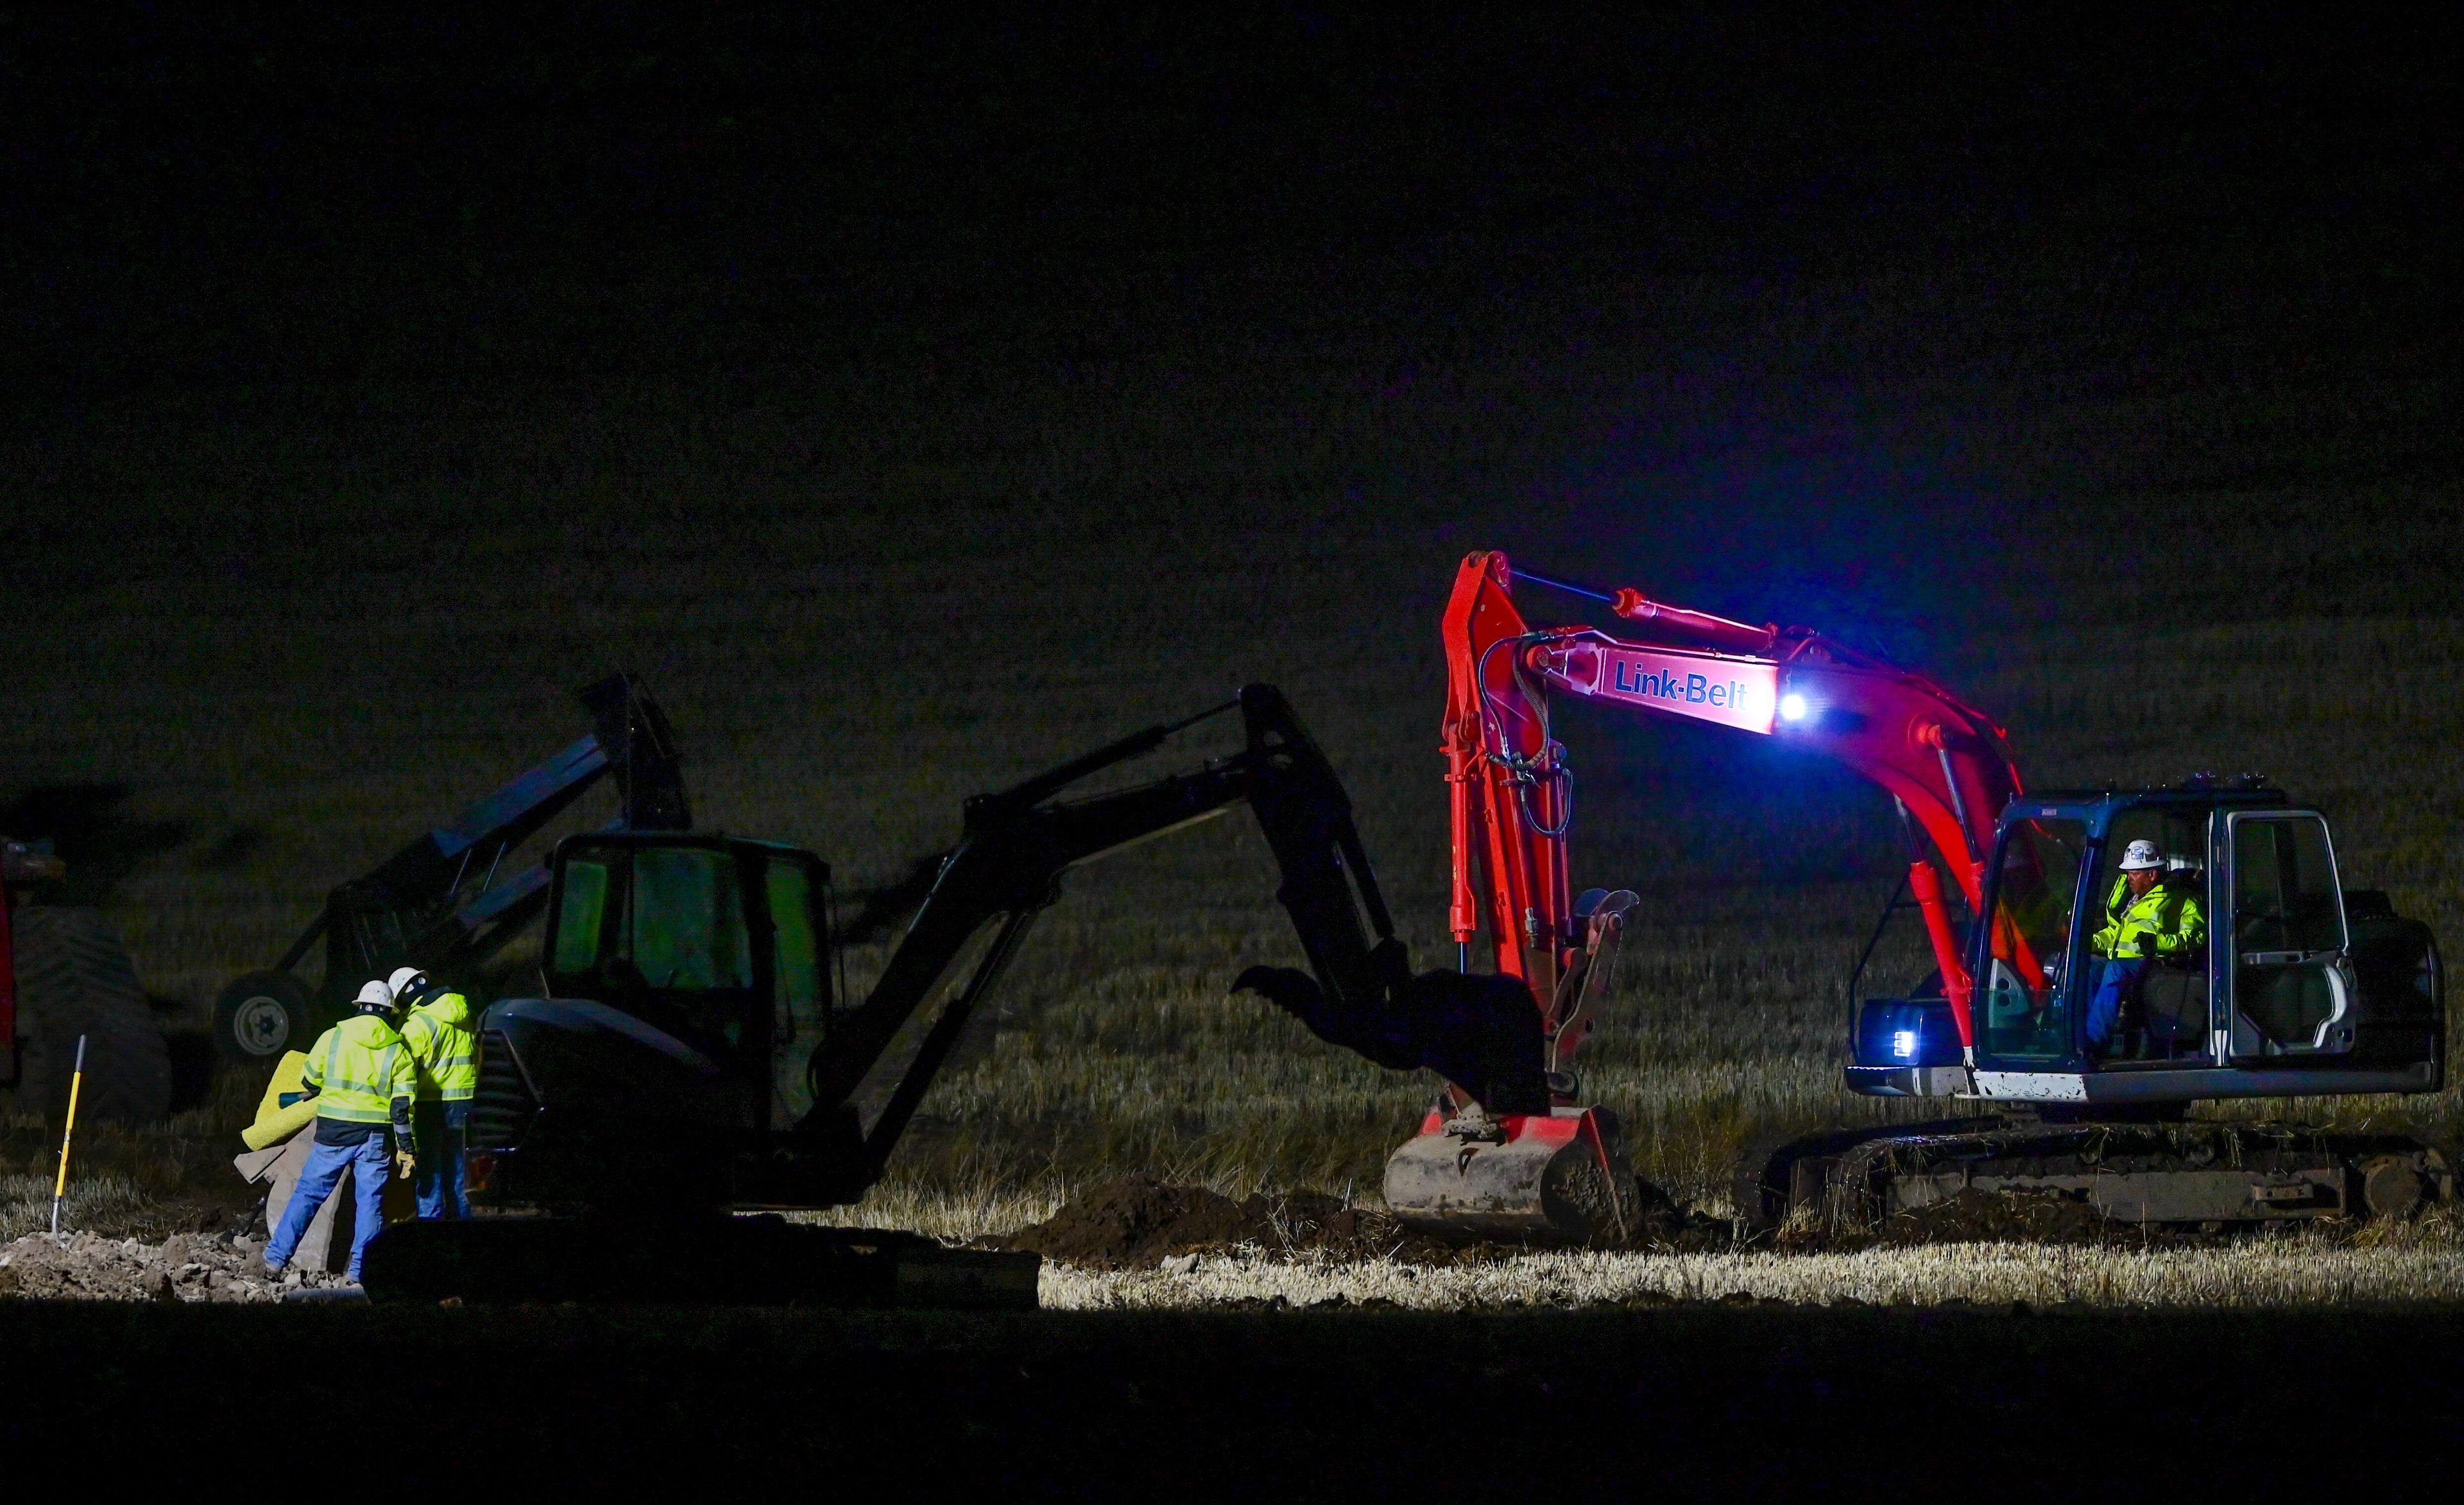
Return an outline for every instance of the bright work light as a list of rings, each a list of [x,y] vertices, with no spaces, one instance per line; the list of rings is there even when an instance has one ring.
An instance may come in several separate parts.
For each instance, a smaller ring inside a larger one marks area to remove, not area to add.
[[[1912,1056],[1916,1051],[1917,1031],[1909,1029],[1895,1030],[1892,1036],[1892,1050],[1895,1056],[1905,1057]]]
[[[1778,708],[1780,718],[1785,720],[1794,721],[1803,719],[1807,713],[1807,703],[1803,696],[1795,693],[1789,693],[1780,697]]]

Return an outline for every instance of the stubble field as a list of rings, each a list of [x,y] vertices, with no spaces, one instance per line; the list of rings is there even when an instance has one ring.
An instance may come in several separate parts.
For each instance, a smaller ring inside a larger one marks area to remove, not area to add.
[[[260,387],[95,405],[75,432],[16,446],[16,537],[43,558],[43,588],[10,600],[13,698],[0,757],[15,788],[125,784],[84,855],[173,1028],[195,1030],[224,979],[277,956],[324,891],[582,730],[570,689],[616,666],[643,675],[680,728],[700,823],[814,846],[854,896],[949,842],[959,800],[1260,678],[1283,685],[1336,762],[1419,964],[1446,956],[1436,612],[1462,552],[1502,546],[1533,567],[1758,619],[1808,621],[1932,671],[2004,720],[2035,786],[2260,769],[2331,813],[2345,875],[2455,937],[2464,900],[2449,847],[2464,804],[2464,630],[2453,608],[2452,386],[2428,379],[2173,383],[1906,375],[1845,359],[1739,368],[1649,360],[1652,330],[1585,331],[1498,322],[1474,357],[1369,365],[1316,330],[1290,336],[1316,356],[1233,364],[1163,350],[1112,362],[906,363],[778,380]],[[997,1029],[943,1078],[892,1170],[895,1192],[981,1199],[1137,1170],[1222,1186],[1373,1194],[1383,1152],[1411,1130],[1432,1086],[1351,1059],[1225,984],[1248,963],[1296,961],[1263,843],[1241,813],[1077,874],[1007,984]],[[1841,771],[1728,736],[1572,708],[1560,721],[1582,782],[1575,879],[1643,895],[1613,998],[1582,1063],[1586,1096],[1625,1116],[1641,1175],[1715,1216],[1748,1136],[1891,1114],[1840,1089],[1848,968],[1894,879],[1886,800]],[[2452,1135],[2463,1115],[2453,1087],[2434,1097],[2302,1103],[2309,1118]],[[227,1133],[253,1092],[192,1078],[178,1137]],[[1864,990],[1903,985],[1923,964],[1914,925],[1900,921]],[[9,1137],[30,1174],[49,1169],[32,1122]],[[888,949],[871,942],[847,957],[859,994]],[[1201,736],[1151,764],[1182,766],[1213,750]],[[166,1154],[141,1180],[194,1183]],[[523,985],[518,948],[494,981]]]

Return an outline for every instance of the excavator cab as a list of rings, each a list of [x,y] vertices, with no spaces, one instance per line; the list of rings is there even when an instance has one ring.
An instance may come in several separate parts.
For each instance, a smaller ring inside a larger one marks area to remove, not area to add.
[[[746,1124],[783,1128],[791,1122],[789,1094],[772,1079],[771,1063],[801,1036],[807,1043],[819,1033],[831,1004],[826,963],[827,935],[820,903],[829,868],[811,852],[765,841],[670,833],[573,837],[556,853],[557,881],[542,971],[551,995],[597,999],[619,1007],[718,1061],[732,1063],[742,1086]]]
[[[785,845],[710,834],[638,831],[577,834],[557,846],[541,965],[541,997],[499,1001],[483,1021],[480,1082],[472,1124],[473,1199],[484,1202],[634,1201],[656,1195],[692,1202],[732,1197],[746,1190],[718,1167],[767,1164],[764,1146],[792,1126],[802,1103],[789,1071],[826,1029],[832,999],[823,896],[830,871],[814,853]]]
[[[2039,1102],[2166,1105],[2213,1097],[2437,1091],[2443,1078],[2443,982],[2429,928],[2396,916],[2383,892],[2343,889],[2326,816],[2252,780],[2226,786],[2196,780],[2177,787],[2131,791],[2042,791],[2013,799],[1998,823],[1979,906],[1991,923],[1969,926],[1968,958],[1972,976],[1973,1075],[1967,1069],[1947,999],[1868,1000],[1861,1010],[1851,1087],[1886,1096],[1964,1096]],[[2121,855],[2136,841],[2151,842],[2165,862],[2157,882],[2184,941],[2165,957],[2118,964],[2096,941],[2129,902]]]

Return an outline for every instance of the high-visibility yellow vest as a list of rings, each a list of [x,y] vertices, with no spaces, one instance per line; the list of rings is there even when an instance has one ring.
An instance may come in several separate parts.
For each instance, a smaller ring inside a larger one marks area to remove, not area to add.
[[[416,1064],[417,1098],[423,1101],[466,1101],[474,1097],[477,1078],[477,1047],[466,997],[456,992],[446,992],[416,1007],[403,1025],[402,1036]]]
[[[416,1076],[411,1055],[396,1029],[381,1016],[363,1013],[351,1016],[326,1030],[311,1048],[301,1079],[304,1086],[316,1088],[317,1117],[359,1123],[390,1122],[392,1099],[415,1097]]]
[[[2204,912],[2188,882],[2177,886],[2169,877],[2135,898],[2128,895],[2126,880],[2119,877],[2105,903],[2109,922],[2090,939],[2097,955],[2125,959],[2135,957],[2185,957],[2202,951],[2208,936]]]

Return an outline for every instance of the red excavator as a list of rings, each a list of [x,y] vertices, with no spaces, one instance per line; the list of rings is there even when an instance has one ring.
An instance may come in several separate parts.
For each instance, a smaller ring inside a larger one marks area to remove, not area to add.
[[[1653,600],[1629,587],[1606,593],[1513,570],[1503,552],[1463,561],[1441,624],[1450,678],[1443,739],[1453,831],[1451,926],[1463,970],[1485,916],[1499,974],[1520,980],[1541,1019],[1552,1102],[1545,1114],[1494,1114],[1458,1087],[1388,1164],[1387,1201],[1411,1221],[1586,1234],[1599,1223],[1551,1195],[1567,1179],[1624,1181],[1613,1118],[1575,1103],[1571,1065],[1597,1002],[1595,959],[1635,900],[1630,893],[1578,904],[1568,874],[1574,776],[1549,725],[1551,696],[1572,696],[1778,740],[1838,760],[1892,795],[1910,844],[1906,887],[1923,918],[1936,973],[1902,997],[1865,1000],[1856,1017],[1847,1084],[1860,1094],[1963,1100],[1967,1118],[1807,1136],[1751,1152],[1738,1176],[1739,1215],[1758,1227],[1802,1212],[1861,1224],[1975,1190],[2080,1197],[2119,1221],[2224,1223],[2368,1212],[2398,1217],[2456,1189],[2449,1157],[2407,1138],[2186,1119],[2189,1103],[2217,1098],[2436,1092],[2443,1081],[2443,975],[2429,928],[2397,915],[2383,891],[2344,888],[2325,815],[2254,779],[2194,778],[2172,787],[2024,791],[2002,727],[1937,682],[1805,628],[1751,625]],[[2126,847],[2145,840],[2168,856],[2165,877],[2214,918],[2208,943],[2138,969],[2111,1018],[2091,1017],[2105,963],[2093,950]],[[1511,597],[1518,580],[1604,606],[1621,635],[1588,625],[1530,627]]]

